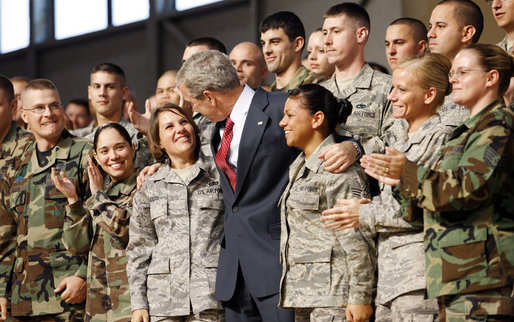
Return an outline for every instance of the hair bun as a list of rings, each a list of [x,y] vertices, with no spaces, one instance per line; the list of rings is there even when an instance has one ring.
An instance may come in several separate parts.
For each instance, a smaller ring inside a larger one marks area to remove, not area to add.
[[[345,99],[338,99],[337,102],[339,108],[338,117],[338,124],[345,124],[348,117],[351,114],[353,107],[352,103],[349,100]]]

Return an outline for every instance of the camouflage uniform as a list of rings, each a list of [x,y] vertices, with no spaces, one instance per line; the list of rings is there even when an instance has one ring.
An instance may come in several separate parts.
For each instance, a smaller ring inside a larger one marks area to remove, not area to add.
[[[328,89],[339,99],[347,99],[353,104],[353,109],[345,125],[340,128],[339,133],[344,136],[352,136],[361,143],[366,153],[383,152],[385,148],[384,137],[387,130],[394,121],[392,114],[391,102],[387,100],[387,96],[390,92],[392,88],[390,76],[374,70],[366,63],[355,79],[352,86],[344,88],[339,88],[337,83],[335,74],[328,80],[320,84]]]
[[[51,314],[57,314],[68,311],[83,311],[83,304],[68,304],[61,300],[60,293],[55,294],[54,289],[67,277],[73,276],[86,277],[87,260],[85,256],[75,256],[65,249],[61,240],[65,215],[66,197],[57,190],[50,177],[51,168],[55,167],[58,172],[63,171],[77,183],[77,191],[79,198],[83,199],[86,195],[87,181],[87,164],[92,145],[86,140],[72,136],[64,129],[60,139],[53,148],[45,166],[39,167],[35,144],[26,160],[2,188],[3,204],[5,208],[1,209],[2,231],[8,233],[2,236],[3,242],[10,239],[15,247],[14,265],[6,258],[1,259],[2,273],[8,268],[9,274],[2,274],[0,294],[6,294],[6,288],[11,287],[10,297],[12,316],[37,316]],[[8,223],[6,218],[10,215],[12,219]]]
[[[128,241],[129,220],[132,210],[132,198],[136,190],[136,172],[121,182],[108,182],[108,187],[103,191],[98,191],[83,204],[79,202],[66,206],[66,213],[63,236],[63,243],[74,254],[89,254],[87,275],[88,289],[86,301],[86,320],[99,321],[130,321],[131,313],[129,285],[126,270],[127,259],[125,255],[125,251]]]
[[[148,142],[146,138],[142,136],[139,132],[133,125],[130,121],[123,117],[120,121],[119,124],[123,126],[127,131],[132,139],[132,143],[136,146],[136,152],[134,162],[134,167],[138,169],[142,169],[146,166],[154,164],[156,162],[151,153],[149,149]],[[93,127],[92,132],[84,137],[92,142],[93,142],[96,131],[98,127]]]
[[[223,230],[223,214],[224,207],[218,174],[212,158],[200,154],[200,158],[192,168],[192,172],[185,182],[167,165],[162,166],[155,174],[148,176],[140,191],[135,194],[133,202],[134,208],[129,231],[130,237],[127,249],[128,264],[127,269],[130,285],[132,310],[139,309],[147,309],[152,319],[156,319],[173,316],[187,316],[211,309],[223,310],[221,304],[214,299],[215,278],[219,251],[219,240]]]
[[[95,121],[92,121],[86,126],[85,127],[70,131],[73,135],[81,137],[85,137],[91,133],[92,133],[95,127]]]
[[[441,122],[445,125],[453,128],[454,129],[459,126],[463,123],[469,118],[470,114],[469,109],[464,106],[457,104],[452,101],[452,94],[446,96],[443,105],[438,108],[437,112],[441,118]]]
[[[388,320],[384,316],[393,306],[393,300],[395,310],[394,315],[410,311],[404,317],[410,314],[410,320],[415,321],[433,318],[437,311],[437,302],[432,300],[418,308],[419,302],[397,300],[397,298],[405,296],[412,297],[411,292],[425,289],[425,269],[423,243],[423,233],[421,228],[415,227],[403,220],[399,203],[394,199],[391,186],[380,183],[380,195],[373,198],[372,203],[361,205],[359,215],[360,229],[372,233],[378,233],[378,271],[377,294],[375,301],[377,305],[376,321],[383,321]],[[429,119],[415,132],[408,133],[408,125],[404,128],[405,119],[397,119],[388,133],[398,133],[392,141],[392,147],[404,153],[409,160],[426,167],[431,167],[437,159],[437,153],[450,136],[451,128],[441,124],[440,116],[436,114]],[[401,302],[408,307],[401,307]]]
[[[510,295],[499,300],[488,297],[487,292],[496,289],[507,288],[511,290],[514,277],[514,234],[511,229],[514,225],[514,142],[512,135],[514,114],[501,101],[496,100],[455,130],[449,140],[441,151],[441,158],[431,171],[408,161],[403,171],[401,183],[394,190],[399,193],[405,219],[417,222],[421,213],[419,207],[423,207],[424,235],[427,289],[429,298],[452,296],[452,301],[445,301],[445,305],[450,306],[464,297],[473,305],[466,306],[468,313],[474,315],[494,314],[514,315],[513,301]],[[488,302],[482,310],[472,311],[483,302]],[[440,314],[444,312],[445,306],[440,306]]]
[[[509,50],[512,50],[512,48],[508,48],[508,39],[506,35],[500,42],[496,44],[497,46],[501,48],[505,51],[509,53]]]
[[[348,304],[368,304],[372,302],[375,284],[375,271],[372,258],[374,254],[372,247],[358,229],[349,229],[335,233],[325,228],[320,220],[321,212],[335,205],[338,199],[361,198],[369,196],[365,174],[358,165],[353,165],[341,174],[332,174],[325,170],[318,156],[324,148],[335,143],[334,136],[330,134],[306,161],[304,152],[300,154],[290,167],[288,183],[280,200],[281,214],[281,261],[283,268],[281,281],[279,306],[283,308],[343,308]]]
[[[295,73],[289,82],[285,87],[281,89],[277,89],[276,80],[272,83],[270,87],[270,91],[274,92],[278,91],[283,92],[287,92],[297,88],[302,85],[309,84],[316,84],[324,81],[328,78],[324,75],[318,74],[311,72],[302,65]]]
[[[12,172],[19,164],[23,153],[32,146],[34,139],[33,135],[29,132],[19,127],[15,121],[13,121],[9,131],[0,143],[0,181],[7,177],[12,176]]]
[[[200,113],[195,112],[193,115],[193,119],[197,125],[200,131],[201,150],[204,155],[208,156],[212,156],[212,153],[210,145],[213,129],[214,131],[215,124],[208,119]]]

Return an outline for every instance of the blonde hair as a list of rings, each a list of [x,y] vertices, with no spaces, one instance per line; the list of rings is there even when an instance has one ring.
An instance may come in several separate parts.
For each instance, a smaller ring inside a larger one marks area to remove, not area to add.
[[[444,103],[445,96],[451,94],[451,84],[448,77],[451,67],[451,62],[445,55],[434,53],[425,53],[423,54],[415,55],[399,63],[394,70],[407,69],[408,67],[413,74],[414,74],[419,86],[424,89],[435,88],[437,92],[435,102],[437,107]]]

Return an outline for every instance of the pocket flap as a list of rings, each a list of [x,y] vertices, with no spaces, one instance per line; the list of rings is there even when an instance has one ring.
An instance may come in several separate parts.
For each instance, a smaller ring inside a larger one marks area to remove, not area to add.
[[[331,259],[332,250],[330,249],[327,249],[316,252],[313,252],[313,251],[301,254],[289,254],[292,263],[330,263]]]
[[[319,192],[297,191],[290,194],[286,202],[288,206],[299,209],[312,210],[319,210]],[[319,187],[308,187],[311,189],[315,189],[319,190]]]
[[[157,259],[153,259],[149,266],[147,273],[148,274],[169,274],[170,272],[170,268],[169,259],[167,258],[161,258]]]
[[[210,198],[208,199],[199,200],[198,202],[199,206],[201,209],[207,209],[224,210],[225,206],[222,198]]]
[[[71,253],[64,251],[60,251],[62,252],[51,252],[49,255],[50,263],[51,267],[55,268],[56,267],[66,266],[68,267],[74,265],[78,265],[82,263],[83,258],[80,256],[74,256],[70,254]]]
[[[207,255],[207,256],[203,258],[203,263],[206,268],[217,268],[218,266],[218,261],[219,257],[216,252],[216,255]]]
[[[482,242],[487,240],[487,228],[468,227],[465,229],[461,228],[457,229],[448,229],[445,235],[438,242],[439,247],[447,247],[461,245],[469,244],[478,242]]]
[[[168,212],[168,203],[167,198],[160,198],[158,199],[150,202],[150,216],[152,220],[159,217],[163,216],[167,216]]]
[[[10,207],[12,208],[16,208],[17,206],[24,205],[26,202],[26,191],[24,190],[20,190],[22,191],[11,192],[10,199]]]

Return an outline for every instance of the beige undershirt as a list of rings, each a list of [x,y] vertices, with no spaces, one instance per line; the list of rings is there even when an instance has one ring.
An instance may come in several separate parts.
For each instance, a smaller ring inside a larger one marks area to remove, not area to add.
[[[172,169],[181,179],[184,182],[186,182],[190,180],[186,180],[191,177],[193,168],[193,166],[190,166],[190,167],[183,169]]]
[[[336,78],[336,82],[339,89],[346,88],[350,86],[350,84],[352,84],[356,78],[356,76],[346,79],[343,80]]]

